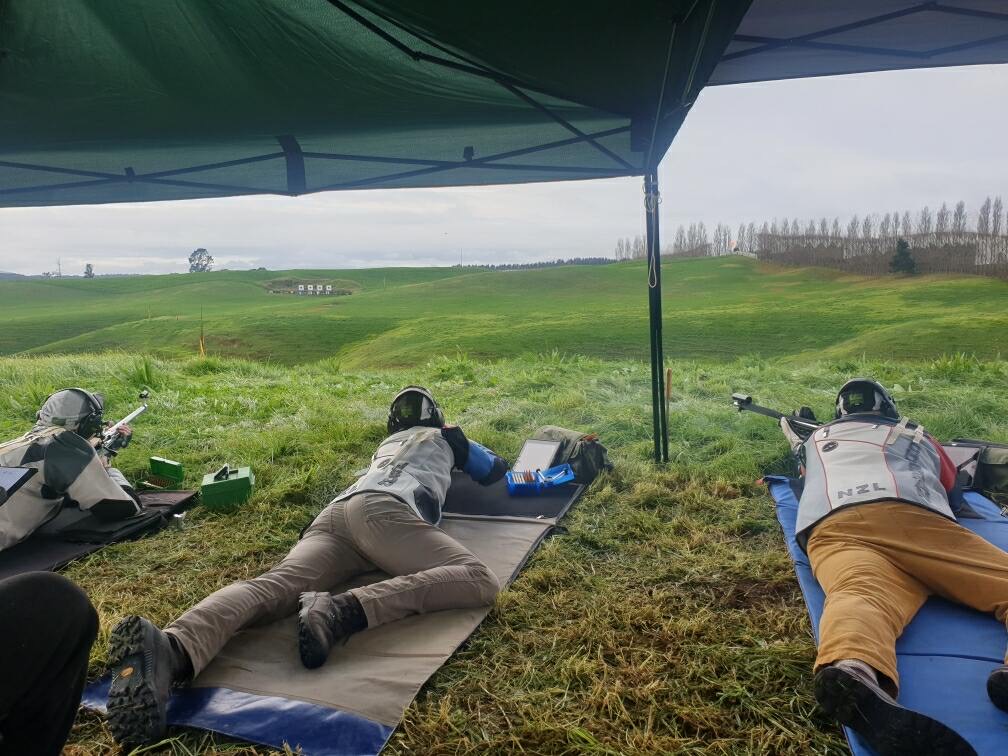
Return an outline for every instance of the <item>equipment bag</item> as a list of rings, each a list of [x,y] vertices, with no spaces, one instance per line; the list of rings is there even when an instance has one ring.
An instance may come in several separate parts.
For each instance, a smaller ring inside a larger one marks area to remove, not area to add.
[[[1008,504],[1008,445],[999,444],[971,439],[953,439],[953,445],[959,447],[976,447],[979,452],[969,488],[982,493],[1000,504]]]
[[[553,465],[569,463],[575,475],[575,483],[590,484],[601,472],[611,470],[613,466],[608,456],[606,447],[601,444],[596,434],[587,434],[555,426],[545,426],[540,428],[533,434],[532,439],[537,440],[560,442],[560,446],[553,460]]]

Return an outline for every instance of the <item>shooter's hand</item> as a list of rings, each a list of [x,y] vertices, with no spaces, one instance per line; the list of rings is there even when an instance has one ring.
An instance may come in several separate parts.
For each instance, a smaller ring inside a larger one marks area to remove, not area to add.
[[[794,431],[791,427],[787,417],[782,417],[779,422],[782,431],[789,444],[792,452],[796,454],[803,445],[803,441]]]
[[[129,445],[130,441],[131,441],[133,432],[130,426],[126,425],[122,425],[119,429],[119,434],[121,438],[121,447],[124,448]]]

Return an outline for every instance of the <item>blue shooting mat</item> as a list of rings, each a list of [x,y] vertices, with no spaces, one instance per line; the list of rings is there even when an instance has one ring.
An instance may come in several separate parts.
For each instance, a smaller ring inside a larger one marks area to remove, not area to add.
[[[1008,636],[1003,625],[993,617],[933,596],[917,614],[896,644],[898,670],[900,675],[900,704],[942,721],[967,739],[981,756],[1008,753],[1008,715],[991,704],[986,692],[986,680],[992,670],[1003,663]],[[798,501],[791,478],[766,475],[765,480],[776,503],[776,512],[817,639],[825,598],[823,591],[813,575],[807,556],[796,543],[795,535]],[[999,507],[981,495],[969,492],[964,497],[981,518],[974,519],[963,518],[960,523],[1002,549],[1008,550],[1008,519],[1002,517]],[[851,730],[844,728],[852,753],[858,756],[872,756],[875,752]]]

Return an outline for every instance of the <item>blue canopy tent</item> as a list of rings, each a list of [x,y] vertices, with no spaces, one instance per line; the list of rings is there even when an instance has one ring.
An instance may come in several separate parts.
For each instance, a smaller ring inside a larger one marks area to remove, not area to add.
[[[415,3],[407,0],[177,0],[171,4],[148,0],[10,0],[0,5],[0,207],[168,200],[268,193],[290,195],[343,189],[470,185],[635,176],[644,178],[651,344],[654,453],[657,461],[669,458],[664,393],[657,167],[703,86],[880,70],[1008,61],[1008,8],[1003,0],[842,0],[640,0],[617,8],[604,0]]]

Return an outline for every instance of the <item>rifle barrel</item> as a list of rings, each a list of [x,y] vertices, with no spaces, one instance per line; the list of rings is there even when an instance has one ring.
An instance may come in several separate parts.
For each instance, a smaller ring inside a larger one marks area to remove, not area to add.
[[[115,435],[123,425],[127,425],[145,412],[146,412],[148,408],[147,404],[143,404],[121,420],[116,423],[112,426],[103,434],[106,439],[108,439]]]
[[[786,415],[778,411],[769,408],[754,404],[751,401],[747,402],[740,402],[736,401],[735,404],[739,411],[747,411],[766,416],[778,420],[785,417],[791,425],[804,428],[813,431],[819,428],[821,424],[813,421],[791,415]]]

